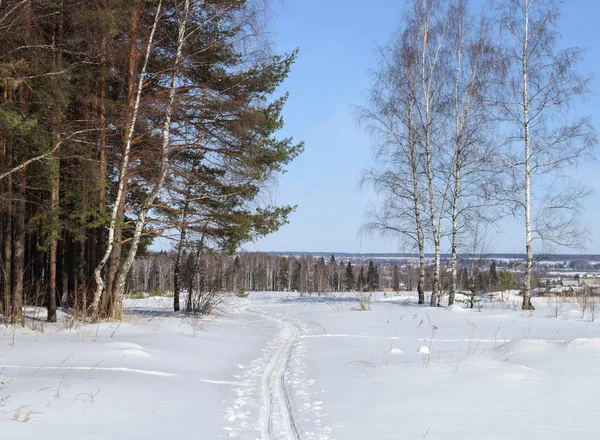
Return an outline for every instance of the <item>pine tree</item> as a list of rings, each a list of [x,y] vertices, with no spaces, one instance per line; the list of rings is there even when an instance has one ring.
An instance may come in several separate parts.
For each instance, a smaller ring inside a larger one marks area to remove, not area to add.
[[[353,268],[350,261],[348,261],[348,263],[346,267],[346,286],[345,286],[347,291],[353,291],[355,287],[355,280]]]
[[[337,263],[334,255],[331,255],[329,262],[329,268],[328,266],[329,274],[329,283],[331,290],[335,292],[339,290],[338,286]]]
[[[378,266],[375,266],[374,269],[372,284],[371,283],[372,286],[371,291],[378,291],[380,288],[380,281],[379,270]]]
[[[280,258],[279,262],[278,281],[279,290],[284,291],[288,290],[289,281],[288,262],[287,258]]]
[[[489,283],[492,288],[497,286],[498,284],[498,277],[497,272],[496,265],[495,261],[493,261],[490,266],[489,273]]]
[[[263,206],[257,203],[265,185],[302,151],[302,144],[276,135],[283,126],[282,111],[288,95],[275,95],[294,61],[296,53],[268,56],[268,47],[255,50],[252,42],[261,17],[248,0],[159,2],[152,1],[86,0],[78,1],[4,1],[0,6],[5,21],[0,25],[0,232],[1,239],[0,284],[0,313],[19,322],[23,306],[34,297],[48,306],[48,320],[55,320],[56,304],[65,298],[69,307],[88,308],[88,295],[96,290],[97,268],[103,285],[94,317],[121,315],[115,292],[124,293],[133,259],[162,230],[179,230],[174,285],[177,297],[188,281],[184,276],[189,256],[215,249],[232,253],[243,243],[268,234],[286,223],[293,206]],[[154,222],[152,231],[140,215],[151,209]],[[220,261],[215,261],[216,273],[225,270]],[[120,169],[127,157],[129,166]],[[158,214],[156,204],[165,208]]]
[[[267,273],[264,264],[260,263],[258,265],[256,276],[256,290],[260,291],[264,291],[267,290]]]
[[[365,287],[364,267],[361,264],[360,269],[360,271],[358,276],[357,285],[357,290],[360,292],[364,291]]]
[[[463,267],[461,271],[460,279],[461,283],[461,290],[467,290],[471,288],[471,285],[469,277],[468,270],[466,267]]]
[[[293,266],[291,286],[292,291],[299,292],[302,290],[302,279],[301,281],[302,273],[302,266],[300,262],[301,261],[295,260]]]
[[[378,287],[379,283],[379,279],[378,275],[377,270],[372,260],[370,260],[369,265],[367,270],[366,281],[366,291],[373,291]]]
[[[397,265],[394,265],[392,271],[392,289],[397,292],[400,290],[400,286],[399,271]]]

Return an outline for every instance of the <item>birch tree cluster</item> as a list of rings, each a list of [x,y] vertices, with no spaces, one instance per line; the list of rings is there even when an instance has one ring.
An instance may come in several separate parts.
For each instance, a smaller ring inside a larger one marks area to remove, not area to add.
[[[430,306],[438,305],[442,295],[447,294],[451,305],[459,288],[458,252],[482,253],[482,231],[508,215],[516,217],[522,226],[523,248],[526,255],[522,285],[523,309],[533,309],[530,298],[534,253],[557,246],[576,248],[584,244],[584,225],[579,224],[581,200],[590,192],[573,180],[574,168],[583,158],[593,158],[597,138],[589,117],[577,117],[572,108],[590,92],[588,78],[575,70],[582,57],[581,48],[560,48],[558,27],[562,3],[552,0],[501,0],[477,13],[468,0],[409,0],[398,28],[388,44],[380,49],[379,66],[374,72],[369,104],[359,110],[359,119],[373,137],[375,165],[363,173],[362,184],[375,190],[379,197],[367,210],[364,231],[396,238],[403,247],[418,250],[420,256],[419,303],[425,303],[425,252],[430,249],[434,254]],[[447,269],[442,266],[441,253],[449,249],[451,257]],[[451,273],[450,287],[443,287],[444,271]]]
[[[295,59],[295,54],[274,54],[268,34],[269,2],[249,0],[8,0],[0,2],[0,284],[0,315],[14,323],[22,322],[24,305],[47,306],[49,321],[55,321],[57,304],[68,308],[80,303],[91,319],[120,318],[126,287],[135,260],[157,236],[182,252],[184,248],[233,250],[246,241],[268,234],[286,222],[292,206],[270,206],[263,195],[275,178],[302,151],[302,144],[275,135],[284,126],[281,114],[287,95],[277,92]]]

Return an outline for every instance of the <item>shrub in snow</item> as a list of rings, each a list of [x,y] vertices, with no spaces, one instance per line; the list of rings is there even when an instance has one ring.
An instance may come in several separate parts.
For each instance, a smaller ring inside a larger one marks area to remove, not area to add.
[[[237,297],[243,298],[247,298],[249,295],[249,293],[242,287],[236,294]]]
[[[355,311],[370,311],[371,309],[371,305],[373,293],[364,293],[359,296],[359,307],[353,307],[352,310]]]

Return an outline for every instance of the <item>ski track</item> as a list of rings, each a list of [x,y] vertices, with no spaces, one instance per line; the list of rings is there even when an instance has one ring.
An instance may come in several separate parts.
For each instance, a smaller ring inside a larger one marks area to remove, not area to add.
[[[304,342],[309,332],[307,324],[292,318],[265,312],[259,309],[252,309],[248,312],[256,314],[277,325],[279,330],[263,350],[263,356],[252,361],[240,383],[233,391],[236,396],[234,403],[226,409],[226,419],[233,425],[225,428],[228,437],[250,438],[254,439],[257,434],[261,440],[333,440],[330,436],[331,428],[323,425],[322,416],[323,402],[314,400],[314,381],[306,378],[303,358],[306,351]],[[312,430],[303,432],[299,426],[305,424]]]

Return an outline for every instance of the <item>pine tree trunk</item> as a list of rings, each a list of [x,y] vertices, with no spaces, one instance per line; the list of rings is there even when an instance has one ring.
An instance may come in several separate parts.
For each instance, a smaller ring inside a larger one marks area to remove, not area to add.
[[[56,312],[57,282],[56,278],[57,274],[57,263],[58,233],[58,219],[57,217],[59,205],[60,176],[58,162],[51,161],[50,166],[52,169],[51,207],[52,215],[52,226],[51,239],[49,251],[49,266],[48,313],[47,322],[56,322]]]
[[[106,283],[102,276],[103,269],[112,254],[115,241],[115,230],[121,217],[119,217],[120,208],[124,206],[128,179],[130,155],[135,125],[137,119],[144,82],[151,50],[153,45],[154,36],[159,20],[163,1],[159,0],[152,29],[146,46],[144,64],[142,68],[136,93],[130,95],[135,96],[132,103],[130,98],[128,108],[130,114],[126,119],[125,141],[119,175],[119,182],[114,206],[111,215],[111,219],[109,227],[106,251],[95,270],[96,289],[90,311],[94,319],[99,319],[99,306],[101,297],[106,289]],[[129,81],[135,78],[137,53],[137,39],[132,37],[129,64]],[[137,32],[138,11],[139,5],[137,1],[133,6],[132,25],[132,31]]]
[[[58,211],[59,207],[60,181],[60,163],[56,157],[55,160],[51,160],[49,163],[51,179],[51,188],[50,201],[52,216],[52,225],[50,246],[49,253],[49,266],[48,313],[47,322],[56,322],[57,318],[56,313],[56,298],[57,294],[56,289],[57,283],[56,279],[57,261],[57,246],[59,231]],[[55,70],[62,69],[63,17],[63,0],[58,0],[58,10],[55,43],[56,47]],[[60,135],[56,127],[53,130],[53,149],[60,141]]]
[[[60,256],[62,263],[61,269],[58,273],[59,282],[62,289],[62,293],[61,300],[70,308],[77,306],[72,302],[73,298],[69,290],[69,286],[68,271],[70,263],[69,258],[69,244],[66,231],[63,231],[62,236],[60,242]]]
[[[84,222],[83,226],[83,230],[81,231],[83,238],[82,240],[77,242],[77,269],[76,267],[77,277],[76,279],[77,283],[77,287],[76,289],[78,296],[86,296],[87,292],[86,285],[85,264],[86,254],[86,246],[87,240],[85,240],[85,235],[86,231]]]
[[[107,109],[106,102],[107,80],[107,73],[108,65],[107,58],[109,24],[103,25],[103,34],[100,41],[100,73],[99,96],[98,114],[99,118],[99,149],[98,153],[99,165],[98,192],[99,190],[98,213],[100,218],[103,220],[106,214],[107,200],[106,194],[107,188]],[[106,241],[106,228],[102,225],[95,230],[96,244],[91,255],[94,267],[97,263],[96,259],[98,255],[103,255],[105,251]],[[128,94],[133,95],[133,90],[134,78],[128,78],[129,84]],[[101,1],[101,8],[105,15],[107,11],[106,0]],[[134,23],[133,29],[137,29],[137,23]],[[91,269],[88,273],[92,273]]]
[[[14,210],[15,214],[15,226],[13,278],[14,282],[12,296],[11,323],[16,324],[23,322],[24,277],[25,267],[25,234],[26,184],[26,168],[23,168],[17,172],[17,190],[15,193]]]
[[[3,273],[3,291],[4,293],[3,302],[4,315],[7,320],[10,313],[10,307],[12,295],[12,269],[13,225],[13,180],[12,175],[8,175],[4,180],[4,210],[3,215],[4,219],[3,226],[3,265],[2,269]],[[13,162],[13,157],[12,142],[9,140],[4,142],[5,149],[4,158],[5,169],[11,169]]]
[[[56,290],[57,298],[60,302],[60,306],[74,306],[67,303],[66,292],[65,293],[66,286],[63,275],[65,266],[65,250],[64,233],[60,234],[57,243],[56,274]]]
[[[185,194],[185,200],[182,215],[182,221],[179,241],[177,247],[177,253],[174,271],[174,311],[176,312],[180,310],[180,301],[179,297],[181,288],[181,268],[183,252],[185,246],[186,234],[186,225],[191,193],[191,188],[188,188]],[[195,174],[197,161],[194,161],[191,172]]]

